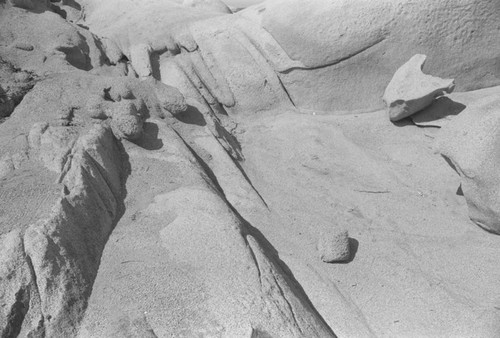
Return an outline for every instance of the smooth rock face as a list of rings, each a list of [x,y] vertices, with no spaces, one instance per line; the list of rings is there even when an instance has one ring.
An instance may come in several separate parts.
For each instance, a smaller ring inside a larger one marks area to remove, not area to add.
[[[461,177],[461,189],[466,200],[471,220],[486,230],[500,234],[500,135],[498,131],[500,127],[500,100],[489,98],[468,107],[444,127],[438,141],[438,148],[443,156]]]
[[[264,3],[254,16],[260,19],[264,28],[269,32],[292,59],[303,63],[304,67],[294,67],[280,74],[280,78],[295,105],[302,108],[329,110],[374,109],[384,107],[380,96],[396,69],[414,55],[420,53],[428,56],[427,71],[436,76],[456,79],[458,91],[477,89],[499,84],[499,63],[500,45],[497,38],[500,9],[496,0],[461,0],[459,5],[454,1],[435,1],[385,0],[377,1],[355,0],[319,0],[315,1],[301,0],[277,0]]]
[[[186,7],[175,9],[173,2],[148,1],[142,9],[130,1],[119,2],[128,16],[125,21],[122,12],[114,11],[114,0],[103,3],[87,0],[87,24],[100,34],[115,39],[122,50],[140,70],[140,75],[152,72],[157,79],[175,86],[185,86],[186,81],[174,75],[182,71],[194,84],[197,100],[204,99],[211,105],[216,101],[227,111],[272,109],[272,103],[284,104],[288,101],[302,109],[334,110],[383,108],[381,93],[398,67],[418,52],[429,56],[429,71],[439,76],[456,78],[459,90],[466,90],[498,84],[498,61],[496,57],[500,51],[495,39],[500,9],[494,0],[464,0],[460,7],[451,2],[421,1],[417,3],[407,0],[366,2],[362,0],[268,1],[248,8],[233,15],[221,15],[213,11],[201,11],[195,7],[189,12]],[[148,58],[143,52],[145,47],[134,47],[149,42],[151,62],[155,54],[159,56],[159,65],[154,67],[147,65]],[[228,89],[237,100],[238,108],[226,101]],[[260,96],[261,100],[248,100],[248,96]],[[456,21],[455,17],[462,17],[466,25]],[[134,26],[134,30],[130,32],[124,22]],[[179,16],[184,16],[186,20],[180,25]],[[479,55],[472,50],[484,50]],[[155,76],[155,67],[160,69]]]
[[[436,336],[496,336],[500,329],[498,285],[500,270],[494,259],[500,249],[494,235],[471,230],[460,198],[446,191],[458,181],[440,157],[429,151],[433,131],[414,128],[393,128],[382,112],[339,117],[331,110],[346,107],[377,107],[384,88],[396,68],[417,52],[430,55],[432,73],[455,73],[471,87],[498,82],[498,2],[494,0],[421,1],[311,0],[228,0],[233,9],[259,3],[233,15],[220,0],[5,0],[0,2],[0,337],[231,337]],[[496,132],[488,127],[497,120],[484,113],[470,122],[487,120],[468,134],[470,150],[465,157],[458,145],[464,128],[451,129],[458,140],[442,152],[459,164],[472,219],[494,232],[498,198]],[[321,262],[350,261],[357,246],[344,230],[330,229],[315,248],[319,226],[332,220],[347,227],[363,245],[352,265],[328,265]],[[328,109],[327,114],[305,114],[296,108]],[[428,119],[446,115],[431,112]]]
[[[383,99],[387,106],[389,117],[391,121],[397,121],[409,116],[429,106],[438,97],[452,92],[455,86],[454,80],[450,79],[442,79],[424,74],[422,70],[426,59],[426,55],[417,54],[397,70],[385,91]]]
[[[320,255],[321,260],[325,262],[330,263],[341,262],[349,260],[351,255],[348,231],[339,229],[333,229],[329,231],[322,234],[319,240],[318,244],[318,248]]]

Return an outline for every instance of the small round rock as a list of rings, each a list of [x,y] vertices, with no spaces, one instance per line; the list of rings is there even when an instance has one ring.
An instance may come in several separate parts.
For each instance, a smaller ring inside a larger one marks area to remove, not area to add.
[[[348,261],[351,256],[350,248],[348,231],[343,229],[330,229],[322,234],[319,240],[318,245],[318,249],[320,256],[321,260],[328,263],[343,262]]]

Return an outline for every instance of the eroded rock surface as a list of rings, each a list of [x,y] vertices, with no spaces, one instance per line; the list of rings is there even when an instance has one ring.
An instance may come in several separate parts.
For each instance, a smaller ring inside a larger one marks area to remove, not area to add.
[[[453,73],[463,90],[498,83],[497,53],[498,7],[493,0],[463,0],[460,6],[450,2],[379,1],[228,1],[146,0],[75,1],[7,0],[0,3],[0,115],[7,116],[0,125],[0,331],[1,337],[183,337],[304,337],[414,335],[494,336],[498,331],[498,264],[489,258],[498,254],[498,242],[464,221],[462,199],[446,189],[459,182],[442,160],[429,150],[436,131],[394,127],[378,113],[338,117],[338,110],[349,108],[377,109],[383,89],[397,66],[419,51],[430,55],[429,71],[441,76]],[[472,150],[463,157],[453,140],[442,150],[459,168],[473,220],[496,232],[494,130],[484,121],[495,122],[493,112],[470,119]],[[333,221],[343,224],[360,242],[348,238],[347,233],[327,238],[325,258],[345,259],[350,248],[349,264],[323,264],[316,253],[317,235]],[[446,136],[459,138],[461,114]],[[238,9],[256,3],[232,15],[228,7]],[[481,108],[494,112],[496,105]]]
[[[500,234],[500,180],[497,173],[500,168],[499,146],[500,138],[498,131],[500,120],[500,101],[496,98],[487,98],[473,105],[469,106],[444,128],[443,132],[440,136],[438,148],[441,153],[461,177],[461,189],[466,200],[471,220],[488,231]]]

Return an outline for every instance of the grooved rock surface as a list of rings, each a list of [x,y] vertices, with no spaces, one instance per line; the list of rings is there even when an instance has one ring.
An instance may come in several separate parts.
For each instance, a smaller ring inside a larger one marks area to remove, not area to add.
[[[379,108],[384,88],[398,67],[416,53],[429,54],[428,73],[456,78],[460,90],[498,83],[498,54],[499,5],[493,0],[424,1],[231,0],[224,3],[218,0],[8,0],[0,1],[0,306],[0,337],[302,337],[499,336],[500,330],[499,254],[498,219],[497,138],[498,87],[472,92],[453,92],[412,116],[417,123],[435,128],[418,128],[406,120],[394,126]],[[322,237],[325,260],[348,259],[342,264],[323,264],[316,247],[319,234],[329,233],[331,224],[341,224],[347,232]],[[440,149],[460,174],[456,175],[436,150],[435,139],[442,139]],[[470,222],[469,216],[488,232]]]

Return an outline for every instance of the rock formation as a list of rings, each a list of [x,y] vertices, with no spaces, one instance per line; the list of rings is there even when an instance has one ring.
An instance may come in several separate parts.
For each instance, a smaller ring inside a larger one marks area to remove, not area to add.
[[[500,163],[498,155],[499,136],[498,131],[500,112],[500,100],[488,98],[468,107],[462,112],[450,123],[445,127],[440,136],[438,149],[445,158],[461,177],[461,189],[466,200],[470,217],[475,223],[489,231],[500,234],[500,190],[498,174]]]
[[[2,0],[0,8],[0,337],[249,337],[420,336],[496,336],[500,330],[498,282],[498,238],[468,222],[465,200],[472,220],[492,232],[500,233],[496,143],[498,88],[451,94],[426,108],[422,121],[443,128],[396,127],[383,117],[381,94],[397,68],[418,52],[429,56],[428,73],[456,79],[459,91],[499,85],[498,34],[500,8],[495,0],[426,1],[196,0]],[[402,97],[414,112],[426,106],[436,94],[435,89]],[[414,76],[396,79],[393,91],[414,83]],[[437,138],[439,149],[461,176],[456,177],[434,149]],[[409,72],[421,79],[422,58],[416,60]],[[343,261],[349,264],[323,264],[315,247],[321,232],[320,254],[325,261]],[[331,234],[331,223],[345,225],[345,232]],[[465,201],[455,193],[460,180]]]
[[[452,92],[455,86],[454,80],[448,79],[441,79],[422,73],[422,69],[425,62],[426,56],[417,54],[397,70],[386,89],[383,98],[388,108],[389,117],[391,121],[397,121],[409,116],[429,106],[438,97],[448,93]]]

